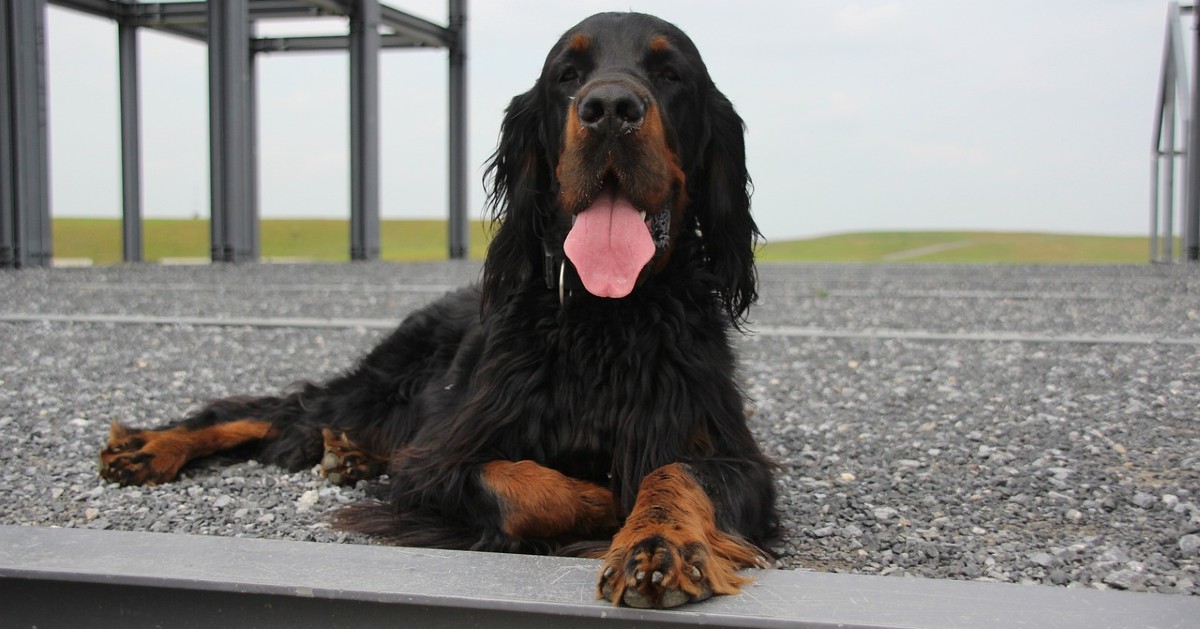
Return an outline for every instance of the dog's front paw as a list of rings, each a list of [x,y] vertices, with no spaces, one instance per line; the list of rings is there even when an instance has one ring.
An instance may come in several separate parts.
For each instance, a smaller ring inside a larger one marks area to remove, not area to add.
[[[628,547],[615,544],[606,557],[599,582],[599,595],[612,602],[640,608],[669,608],[710,598],[714,591],[713,574],[709,563],[721,559],[712,557],[708,545],[702,541],[681,542],[669,540],[658,534],[652,534]],[[736,566],[726,566],[720,573],[733,574],[734,582],[716,585],[719,591],[736,591],[745,580],[734,573]]]
[[[598,586],[599,596],[612,602],[637,607],[667,608],[706,599],[715,594],[734,594],[752,580],[737,573],[739,569],[753,567],[766,568],[771,564],[762,551],[739,536],[717,529],[712,504],[687,467],[681,464],[671,464],[654,471],[643,479],[636,502],[623,527],[616,535],[605,557]]]

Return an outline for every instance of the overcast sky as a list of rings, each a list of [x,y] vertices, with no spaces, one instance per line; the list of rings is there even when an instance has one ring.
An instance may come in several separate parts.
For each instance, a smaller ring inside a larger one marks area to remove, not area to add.
[[[747,121],[749,164],[755,187],[752,210],[771,240],[851,231],[981,229],[1144,235],[1148,222],[1150,143],[1167,3],[1149,0],[882,0],[878,1],[632,0],[621,1],[475,0],[468,5],[469,45],[470,213],[482,216],[482,166],[494,147],[502,112],[511,96],[531,88],[547,51],[561,33],[594,11],[631,9],[658,15],[679,25],[697,43],[715,80]],[[348,217],[348,61],[344,52],[260,55],[261,206],[265,217]],[[51,6],[47,19],[53,212],[55,216],[120,216],[115,27],[110,23]],[[144,195],[147,217],[208,216],[207,59],[203,45],[147,30],[141,35]],[[385,218],[446,216],[446,55],[444,51],[386,51],[381,59],[382,213]],[[392,0],[391,5],[445,23],[444,0]],[[318,31],[311,23],[261,27],[272,34]],[[346,25],[326,19],[321,34]]]

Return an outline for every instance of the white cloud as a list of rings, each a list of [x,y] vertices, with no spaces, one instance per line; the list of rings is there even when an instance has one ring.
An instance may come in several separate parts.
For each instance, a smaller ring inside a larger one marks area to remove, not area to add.
[[[931,141],[906,145],[903,149],[903,153],[909,158],[920,164],[964,168],[979,168],[987,165],[992,161],[986,149],[975,146],[966,146],[950,142]]]
[[[871,3],[871,6],[864,6],[857,2],[851,2],[834,14],[834,28],[837,33],[858,35],[875,33],[883,28],[893,24],[904,15],[904,10],[899,3],[892,2],[880,4]]]
[[[829,92],[826,96],[826,112],[830,115],[836,118],[850,118],[858,116],[863,111],[864,107],[862,99],[856,95],[845,91],[836,89]]]

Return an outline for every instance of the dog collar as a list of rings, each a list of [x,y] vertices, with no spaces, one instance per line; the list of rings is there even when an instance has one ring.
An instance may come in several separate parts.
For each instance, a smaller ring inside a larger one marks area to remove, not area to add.
[[[567,298],[571,296],[573,292],[566,289],[566,258],[556,254],[547,243],[543,242],[544,256],[544,276],[547,289],[558,293],[560,305],[564,305]]]

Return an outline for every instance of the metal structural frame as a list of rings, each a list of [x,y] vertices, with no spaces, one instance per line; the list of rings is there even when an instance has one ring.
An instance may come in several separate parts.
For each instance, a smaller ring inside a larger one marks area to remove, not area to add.
[[[1173,0],[1168,5],[1162,64],[1156,104],[1151,166],[1150,230],[1150,262],[1170,263],[1179,260],[1190,262],[1200,261],[1200,154],[1195,152],[1200,146],[1200,125],[1192,124],[1200,118],[1200,99],[1195,98],[1191,85],[1200,85],[1200,62],[1193,64],[1194,77],[1189,86],[1187,57],[1182,24],[1187,15],[1195,19],[1194,35],[1196,45],[1200,47],[1200,15],[1193,6],[1182,6]],[[1177,220],[1181,225],[1182,252],[1175,252]],[[1183,186],[1180,190],[1175,181],[1179,175],[1183,178]],[[1176,201],[1180,201],[1181,216],[1176,218]]]
[[[373,0],[239,0],[164,2],[129,0],[15,0],[0,10],[0,187],[0,267],[49,266],[51,259],[44,48],[44,16],[46,3],[117,21],[122,169],[123,257],[130,262],[142,261],[142,185],[138,28],[151,28],[208,44],[209,54],[211,218],[211,259],[215,262],[253,261],[259,258],[256,62],[257,53],[350,51],[351,260],[373,260],[380,256],[379,93],[378,55],[381,50],[426,47],[446,48],[449,52],[448,185],[449,257],[464,258],[468,255],[466,200],[466,0],[448,0],[449,25],[442,26]],[[346,36],[254,37],[253,23],[258,19],[348,17],[351,31]]]

